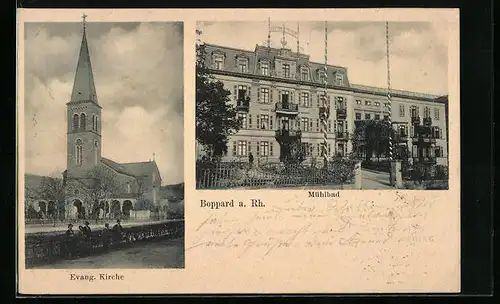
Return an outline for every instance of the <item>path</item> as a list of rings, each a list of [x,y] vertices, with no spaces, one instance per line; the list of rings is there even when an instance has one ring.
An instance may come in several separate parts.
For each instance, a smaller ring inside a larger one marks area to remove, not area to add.
[[[120,250],[115,250],[107,253],[94,255],[74,260],[65,260],[59,261],[53,264],[32,268],[35,269],[112,269],[117,268],[140,269],[177,268],[184,268],[184,237],[181,238],[141,243],[133,245]]]
[[[56,227],[52,224],[41,225],[37,224],[33,225],[28,224],[25,228],[25,233],[27,234],[36,233],[63,232],[67,230],[67,223],[57,223]],[[122,220],[121,224],[124,228],[133,226],[146,225],[166,222],[171,221],[179,221],[177,220],[172,220],[150,221],[152,220],[144,221],[135,221],[127,222],[126,220]],[[104,226],[101,222],[97,225],[91,220],[89,220],[90,226],[93,230],[101,230]],[[74,226],[72,230],[77,230],[79,225],[83,225],[82,223],[78,223],[72,222]],[[113,220],[108,220],[111,228],[116,222]]]
[[[389,179],[389,172],[382,172],[364,169],[362,169],[362,190],[374,190],[391,189],[395,189],[390,186]]]

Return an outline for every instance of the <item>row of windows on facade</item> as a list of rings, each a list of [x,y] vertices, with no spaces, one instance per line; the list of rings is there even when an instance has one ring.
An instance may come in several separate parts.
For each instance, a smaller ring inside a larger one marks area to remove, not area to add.
[[[308,92],[300,92],[298,95],[298,100],[295,100],[293,91],[285,90],[278,90],[279,102],[285,103],[294,102],[304,107],[313,107],[312,95]],[[270,94],[270,88],[259,88],[257,91],[257,101],[261,103],[273,103],[273,94]],[[235,100],[237,101],[247,96],[251,96],[251,87],[249,86],[239,85],[234,87],[234,92]],[[346,99],[342,97],[335,97],[335,109],[345,109],[347,105],[346,103]],[[418,117],[420,110],[418,106],[412,105],[414,106],[410,106],[410,111],[411,117]],[[399,113],[400,117],[406,117],[406,104],[399,104]],[[424,118],[431,118],[431,108],[425,105],[424,110]],[[318,93],[316,96],[316,106],[318,107],[322,106],[322,93]],[[434,108],[434,119],[439,120],[440,118],[440,108]],[[378,107],[382,105],[376,100],[373,104]],[[371,105],[371,100],[365,100],[365,105]],[[361,114],[356,112],[356,119],[361,119]],[[361,100],[356,100],[356,103],[360,105],[362,104]],[[331,99],[328,95],[328,104],[331,104]],[[384,107],[388,108],[388,103],[384,103]]]
[[[253,143],[249,141],[235,141],[233,144],[232,156],[247,156],[253,151],[253,147],[255,147],[255,152],[257,156],[262,157],[274,157],[274,143],[267,141],[262,141]],[[305,142],[301,143],[301,147],[306,157],[317,156],[321,156],[322,143],[316,143],[318,144]],[[339,143],[335,152],[335,156],[339,154],[344,155],[347,153],[347,146],[341,143]],[[328,156],[333,156],[332,152],[332,147],[329,142],[327,145],[327,150]],[[316,150],[316,154],[314,153]]]
[[[300,130],[304,132],[320,132],[321,128],[321,120],[306,117],[302,117],[297,119],[293,119],[286,117],[277,119],[276,124],[278,130],[282,129],[289,130]],[[253,124],[252,114],[242,113],[238,113],[238,118],[240,121],[240,127],[243,129],[273,130],[274,130],[274,119],[273,115],[263,114],[256,115],[256,125]],[[344,120],[332,120],[327,120],[327,132],[331,133],[333,128],[333,132],[348,132],[348,123]]]
[[[410,112],[411,117],[418,117],[419,115],[420,110],[419,106],[413,105],[409,106]],[[405,117],[406,115],[406,105],[402,104],[399,104],[399,116],[401,117]],[[424,110],[424,117],[426,118],[430,118],[431,116],[431,108],[425,105]],[[439,120],[440,118],[440,109],[436,107],[434,109],[434,119]],[[369,106],[370,104],[371,106],[371,101],[369,100],[365,100],[364,104]],[[361,114],[356,113],[356,119],[361,119]],[[362,100],[356,100],[356,104],[360,105],[362,104]],[[375,102],[375,106],[380,106],[380,102]],[[387,103],[384,104],[387,106]],[[364,118],[367,119],[371,119],[369,118]]]
[[[240,73],[249,73],[249,62],[247,58],[238,58],[236,61],[236,67]],[[270,76],[271,69],[268,61],[260,61],[258,69],[260,75],[265,76]],[[218,70],[224,70],[225,63],[224,56],[213,56],[213,63],[212,68]],[[294,75],[291,74],[291,65],[288,63],[282,63],[281,68],[283,78],[290,78]],[[311,81],[310,72],[309,68],[305,67],[300,67],[300,80],[305,81]],[[327,79],[327,75],[323,69],[317,69],[317,78],[319,83],[323,84]],[[344,83],[344,76],[341,74],[335,74],[335,84],[342,86]]]
[[[307,92],[300,92],[298,95],[298,100],[295,100],[295,96],[294,91],[288,90],[278,90],[278,101],[284,103],[295,103],[301,106],[306,107],[312,107],[313,103],[312,96],[314,95]],[[247,97],[251,97],[251,87],[242,85],[234,85],[234,92],[235,102],[244,99]],[[264,103],[268,104],[273,102],[273,94],[271,94],[272,90],[268,87],[264,87],[257,90],[257,101],[260,103]],[[346,106],[346,98],[338,96],[340,97],[335,97],[336,104],[335,105],[337,109],[344,109]],[[318,107],[322,106],[323,98],[323,93],[316,93],[316,106]],[[330,96],[327,96],[328,103],[330,104],[331,100]]]
[[[412,145],[411,157],[416,158],[424,157],[422,158],[431,157],[445,157],[443,147],[439,146],[431,147],[422,147],[420,148],[416,145]],[[359,153],[361,157],[364,157],[366,153],[364,148],[362,146]],[[386,157],[386,156],[383,152],[381,156],[382,158]]]
[[[75,163],[78,167],[83,165],[83,143],[81,139],[77,139],[75,142],[75,148],[74,146],[75,151],[75,155],[74,157]],[[98,165],[98,161],[99,145],[97,140],[96,140],[93,147],[94,153],[94,165]]]
[[[77,131],[86,130],[87,117],[85,113],[81,113],[80,115],[78,114],[74,114],[73,117],[73,131]],[[98,128],[98,124],[99,118],[97,115],[93,114],[92,117],[92,131],[96,131],[97,133]]]
[[[396,129],[396,134],[401,136],[405,136],[414,137],[416,133],[416,127],[412,125],[409,127],[405,124],[401,124]],[[432,126],[431,129],[431,134],[432,138],[439,139],[443,139],[443,133],[441,127],[437,126]]]

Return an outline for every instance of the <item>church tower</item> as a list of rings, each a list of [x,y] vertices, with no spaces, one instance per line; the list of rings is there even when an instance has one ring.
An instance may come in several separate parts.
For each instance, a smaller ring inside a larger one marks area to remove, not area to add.
[[[83,14],[83,34],[79,56],[75,75],[71,99],[67,104],[67,173],[68,177],[85,177],[88,172],[100,164],[101,160],[101,107],[98,103],[96,91],[90,58],[89,49],[87,44],[85,19],[87,16]]]

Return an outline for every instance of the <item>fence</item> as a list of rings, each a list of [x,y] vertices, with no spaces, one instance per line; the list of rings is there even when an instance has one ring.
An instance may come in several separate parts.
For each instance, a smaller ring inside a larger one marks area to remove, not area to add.
[[[37,218],[25,218],[25,225],[34,226],[54,226],[52,227],[61,226],[67,226],[69,219],[59,219],[45,218],[41,219]],[[169,217],[167,212],[150,212],[148,218],[136,217],[132,216],[126,217],[125,216],[121,217],[127,220],[127,222],[132,222],[137,223],[151,221],[158,221],[168,219],[173,217]],[[103,225],[106,223],[111,223],[115,222],[119,218],[113,219],[114,218],[95,219],[89,218],[87,219],[79,219],[69,220],[75,225],[83,225],[87,221],[93,224],[98,225],[96,224]]]
[[[171,220],[166,222],[153,224],[135,226],[123,228],[123,231],[119,238],[111,238],[101,230],[92,231],[90,242],[83,237],[78,235],[70,238],[61,233],[57,234],[50,233],[34,234],[27,234],[25,237],[25,258],[26,268],[40,265],[53,263],[66,257],[68,252],[73,251],[76,253],[76,257],[92,254],[101,253],[107,249],[111,249],[135,243],[147,241],[151,241],[168,238],[184,237],[184,220]]]
[[[329,162],[327,167],[320,167],[300,165],[284,165],[280,163],[253,165],[248,163],[236,162],[221,162],[217,163],[201,162],[197,162],[197,189],[216,189],[246,187],[266,188],[317,185],[339,185],[350,184],[354,182],[354,169],[355,161],[348,159],[336,159]]]

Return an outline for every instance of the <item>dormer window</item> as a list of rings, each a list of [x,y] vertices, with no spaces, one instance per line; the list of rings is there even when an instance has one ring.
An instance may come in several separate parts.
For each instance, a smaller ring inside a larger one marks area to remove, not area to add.
[[[288,64],[283,64],[283,70],[284,78],[290,78],[290,65]]]
[[[248,59],[244,58],[238,58],[237,62],[238,66],[238,71],[242,73],[247,73],[248,71]]]
[[[262,62],[260,62],[260,69],[261,75],[268,76],[269,76],[269,63],[264,61]]]
[[[219,51],[214,51],[214,53],[212,53],[212,68],[218,70],[223,70],[224,68],[225,56],[223,52]]]
[[[214,59],[214,69],[218,70],[222,70],[223,68],[224,58],[223,60],[222,56],[215,56]]]
[[[307,68],[302,68],[301,71],[301,80],[304,81],[309,81],[309,72]]]
[[[318,78],[320,83],[323,84],[325,83],[326,79],[326,74],[324,70],[319,70],[318,73]]]
[[[336,80],[336,84],[340,86],[343,86],[343,80],[344,78],[342,74],[336,74],[335,78]]]

